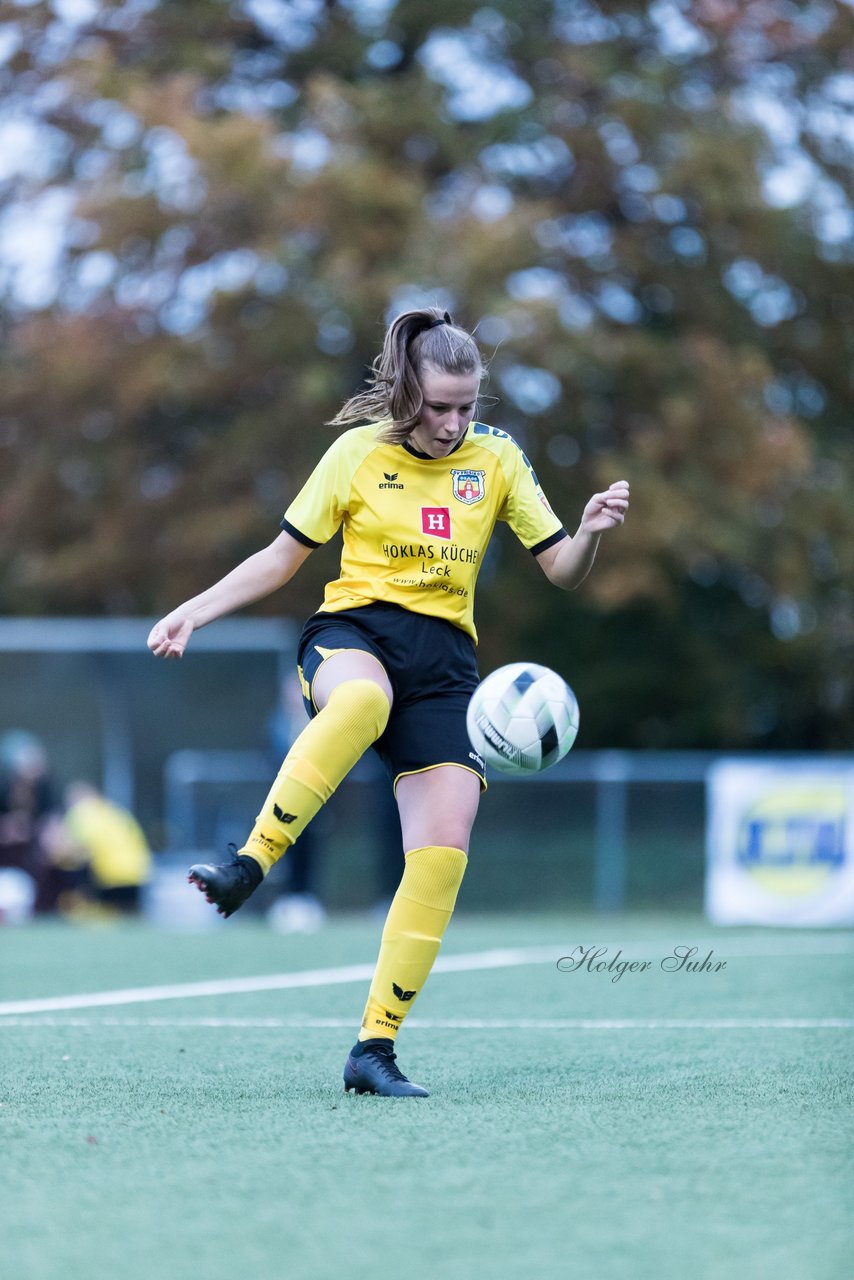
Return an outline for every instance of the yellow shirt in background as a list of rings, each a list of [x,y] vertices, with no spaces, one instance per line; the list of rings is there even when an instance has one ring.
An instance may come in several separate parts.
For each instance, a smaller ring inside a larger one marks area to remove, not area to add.
[[[69,832],[77,843],[83,847],[89,858],[92,878],[100,888],[112,888],[143,885],[149,878],[151,866],[151,855],[145,836],[136,820],[130,813],[97,794],[80,799],[68,808],[65,819]]]

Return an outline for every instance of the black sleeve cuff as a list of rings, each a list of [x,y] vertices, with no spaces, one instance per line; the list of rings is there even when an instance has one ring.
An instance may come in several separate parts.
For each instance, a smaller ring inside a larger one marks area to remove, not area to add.
[[[534,545],[529,549],[532,555],[537,555],[569,536],[566,530],[562,528],[551,536]]]
[[[283,517],[280,523],[280,528],[300,543],[305,546],[311,549],[316,549],[322,544],[313,540],[299,530]]]

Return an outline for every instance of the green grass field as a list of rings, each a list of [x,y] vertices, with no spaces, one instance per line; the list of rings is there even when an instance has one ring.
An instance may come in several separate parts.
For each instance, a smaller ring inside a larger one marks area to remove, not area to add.
[[[854,938],[841,931],[713,930],[697,917],[457,917],[448,934],[442,958],[471,956],[470,968],[435,973],[399,1041],[401,1066],[432,1092],[426,1101],[345,1097],[339,1078],[368,986],[334,970],[373,963],[379,927],[369,920],[341,920],[309,938],[276,936],[259,923],[234,921],[204,934],[177,934],[138,924],[114,929],[45,924],[0,932],[0,1204],[3,1275],[11,1280],[209,1280],[399,1276],[414,1280],[594,1277],[599,1280],[839,1280],[852,1274],[851,1070],[854,1041]],[[168,991],[173,985],[312,971],[315,985],[203,995]],[[635,973],[560,972],[556,962],[579,945],[595,944],[651,966]],[[718,972],[664,973],[659,963],[682,943],[727,962]],[[95,1004],[85,995],[151,987],[145,1000]],[[482,953],[510,949],[488,969]],[[67,995],[80,995],[73,1007],[55,1007]]]

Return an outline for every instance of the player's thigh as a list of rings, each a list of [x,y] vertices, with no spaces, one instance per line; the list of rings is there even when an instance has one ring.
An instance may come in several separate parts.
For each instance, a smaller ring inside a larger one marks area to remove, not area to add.
[[[325,706],[334,688],[348,681],[362,679],[373,681],[383,690],[391,706],[393,699],[392,688],[386,671],[380,660],[365,650],[354,648],[337,649],[323,660],[311,682],[311,693],[314,704],[319,710]]]
[[[434,845],[468,850],[471,831],[476,815],[482,787],[480,777],[468,768],[452,764],[447,764],[408,774],[398,779],[395,791],[400,817],[404,851]]]

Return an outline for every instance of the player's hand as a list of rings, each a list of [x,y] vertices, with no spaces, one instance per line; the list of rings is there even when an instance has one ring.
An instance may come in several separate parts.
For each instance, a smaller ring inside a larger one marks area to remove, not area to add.
[[[594,494],[585,507],[581,523],[583,529],[590,533],[602,533],[623,523],[629,506],[629,481],[620,480],[611,484],[606,492]]]
[[[182,657],[194,629],[194,624],[191,618],[181,613],[173,613],[156,623],[149,635],[147,643],[149,648],[155,656],[169,659]]]

